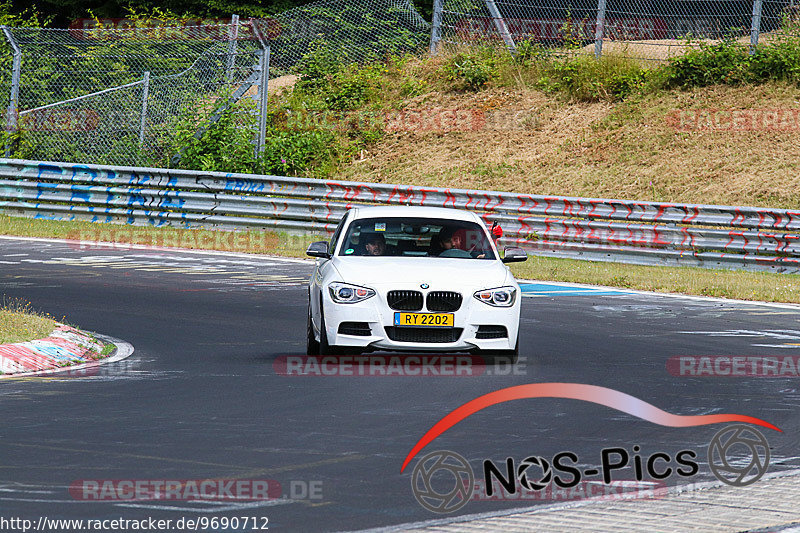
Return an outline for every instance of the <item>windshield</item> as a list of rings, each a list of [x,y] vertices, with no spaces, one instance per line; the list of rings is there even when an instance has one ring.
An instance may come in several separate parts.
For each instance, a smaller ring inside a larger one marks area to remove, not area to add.
[[[418,218],[371,218],[355,220],[349,227],[339,252],[339,256],[386,256],[437,257],[471,259],[496,259],[485,229],[481,225],[471,222],[442,219]]]

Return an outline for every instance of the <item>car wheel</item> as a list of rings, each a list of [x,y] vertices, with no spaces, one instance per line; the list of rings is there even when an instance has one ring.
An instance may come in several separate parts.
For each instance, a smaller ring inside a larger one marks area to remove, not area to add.
[[[321,297],[320,299],[320,332],[319,351],[320,355],[339,355],[340,351],[338,347],[330,345],[328,341],[325,322],[323,302]]]
[[[306,354],[310,356],[319,355],[320,353],[320,343],[316,339],[314,335],[313,325],[312,320],[311,307],[309,302],[308,310],[307,333],[307,349]]]

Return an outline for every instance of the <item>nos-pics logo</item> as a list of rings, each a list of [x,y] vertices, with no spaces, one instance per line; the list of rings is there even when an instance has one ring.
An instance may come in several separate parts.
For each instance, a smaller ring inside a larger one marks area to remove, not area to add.
[[[419,504],[431,512],[444,514],[456,511],[473,499],[473,493],[482,487],[491,492],[493,484],[492,474],[501,474],[502,468],[488,459],[483,461],[483,483],[476,483],[475,473],[467,460],[455,452],[445,450],[432,452],[420,459],[413,470],[411,478],[412,491]],[[759,480],[767,470],[770,458],[768,441],[758,430],[746,425],[731,425],[715,434],[708,447],[708,463],[712,472],[720,481],[733,486],[747,486]],[[536,456],[527,457],[515,465],[512,458],[506,459],[507,474],[516,476],[516,480],[499,478],[500,484],[513,494],[517,487],[531,491],[544,490],[553,483],[564,489],[580,483],[583,474],[602,475],[603,483],[612,483],[612,471],[630,466],[626,452],[624,462],[617,460],[610,462],[604,449],[602,468],[583,471],[555,460]],[[663,479],[675,473],[685,477],[696,475],[699,469],[692,458],[697,456],[693,451],[687,450],[675,455],[687,454],[678,462],[684,469],[668,467],[669,456],[660,451],[643,458],[635,456],[634,461],[637,481],[644,479],[642,464],[646,464],[647,475],[655,479]],[[555,456],[573,456],[577,461],[577,455],[571,452],[563,452]],[[614,447],[613,454],[618,455],[623,449]],[[558,473],[566,474],[564,482]]]
[[[532,383],[505,388],[479,396],[455,409],[432,426],[417,442],[407,455],[400,469],[401,474],[419,452],[450,428],[483,409],[509,401],[534,398],[562,398],[586,401],[618,410],[648,422],[667,427],[692,427],[723,423],[733,423],[717,433],[709,444],[707,459],[713,473],[722,482],[735,486],[749,485],[760,479],[767,470],[770,454],[767,439],[753,426],[760,426],[781,432],[781,428],[753,416],[737,414],[675,415],[633,396],[608,388],[585,384],[569,383]],[[488,495],[493,489],[492,481],[497,480],[510,493],[515,493],[517,484],[527,491],[538,491],[553,484],[560,488],[568,488],[579,484],[583,478],[601,475],[606,487],[612,480],[612,471],[627,468],[631,455],[623,448],[603,449],[601,458],[602,468],[580,470],[578,455],[572,452],[562,452],[551,458],[530,456],[515,464],[514,458],[507,458],[504,470],[488,460],[483,461],[483,485]],[[464,506],[475,492],[475,475],[466,459],[451,451],[432,452],[421,459],[413,470],[411,482],[414,495],[423,507],[437,513],[452,512]],[[644,454],[640,446],[633,446],[633,464],[636,480],[641,482],[646,477],[660,481],[672,475],[689,477],[698,474],[697,454],[692,450],[682,450],[673,457],[663,452]]]

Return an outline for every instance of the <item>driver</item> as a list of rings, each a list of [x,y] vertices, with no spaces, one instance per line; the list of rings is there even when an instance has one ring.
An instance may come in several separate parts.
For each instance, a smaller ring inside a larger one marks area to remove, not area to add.
[[[485,253],[477,252],[473,252],[474,248],[480,243],[476,243],[468,252],[467,247],[468,240],[467,235],[467,230],[463,228],[445,227],[439,233],[437,237],[437,242],[438,246],[436,255],[451,257],[471,257],[481,259],[486,257]],[[470,242],[475,239],[470,238]]]
[[[383,234],[373,233],[366,236],[365,243],[365,247],[366,255],[375,256],[380,256],[385,254],[386,250],[386,242]]]
[[[459,249],[463,249],[463,237],[462,233],[451,227],[446,227],[441,230],[438,236],[439,244],[443,250]]]

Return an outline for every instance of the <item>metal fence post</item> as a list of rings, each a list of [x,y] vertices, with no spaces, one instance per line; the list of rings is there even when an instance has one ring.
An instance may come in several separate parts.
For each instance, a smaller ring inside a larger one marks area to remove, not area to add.
[[[226,78],[229,83],[231,83],[233,79],[236,53],[237,53],[237,44],[239,25],[239,16],[235,14],[231,18],[231,25],[229,29],[228,36],[227,61],[227,69]]]
[[[754,54],[758,44],[761,22],[763,0],[754,0],[752,14],[751,37],[750,49],[749,51],[750,55]]]
[[[443,0],[434,0],[430,46],[430,55],[435,56],[438,50],[438,45],[441,40],[441,29],[443,5]]]
[[[595,56],[598,60],[602,54],[604,31],[606,12],[606,0],[598,0],[598,7],[596,23],[595,40]]]
[[[12,79],[10,97],[6,118],[6,130],[9,132],[18,131],[18,121],[20,80],[21,72],[21,51],[16,42],[10,30],[7,26],[2,26],[3,33],[11,46],[13,51],[12,70]],[[5,146],[5,156],[10,157],[12,149],[12,143],[8,139]]]
[[[141,111],[139,130],[139,148],[142,149],[144,145],[144,141],[146,122],[150,80],[150,71],[145,71],[143,79],[143,91]]]
[[[496,5],[495,0],[485,0],[486,5],[493,19],[496,29],[501,36],[509,50],[512,54],[516,54],[516,45],[509,31],[505,21]]]
[[[266,127],[268,100],[269,66],[270,66],[270,46],[268,45],[263,49],[260,63],[261,69],[259,83],[259,101],[258,108],[259,114],[256,153],[257,157],[260,157],[264,151],[266,140]]]
[[[253,32],[258,40],[261,47],[261,52],[259,57],[258,72],[258,130],[256,136],[256,145],[255,155],[258,159],[263,153],[266,141],[266,123],[267,117],[268,95],[270,56],[270,44],[263,36],[255,20],[251,18],[250,22]]]

